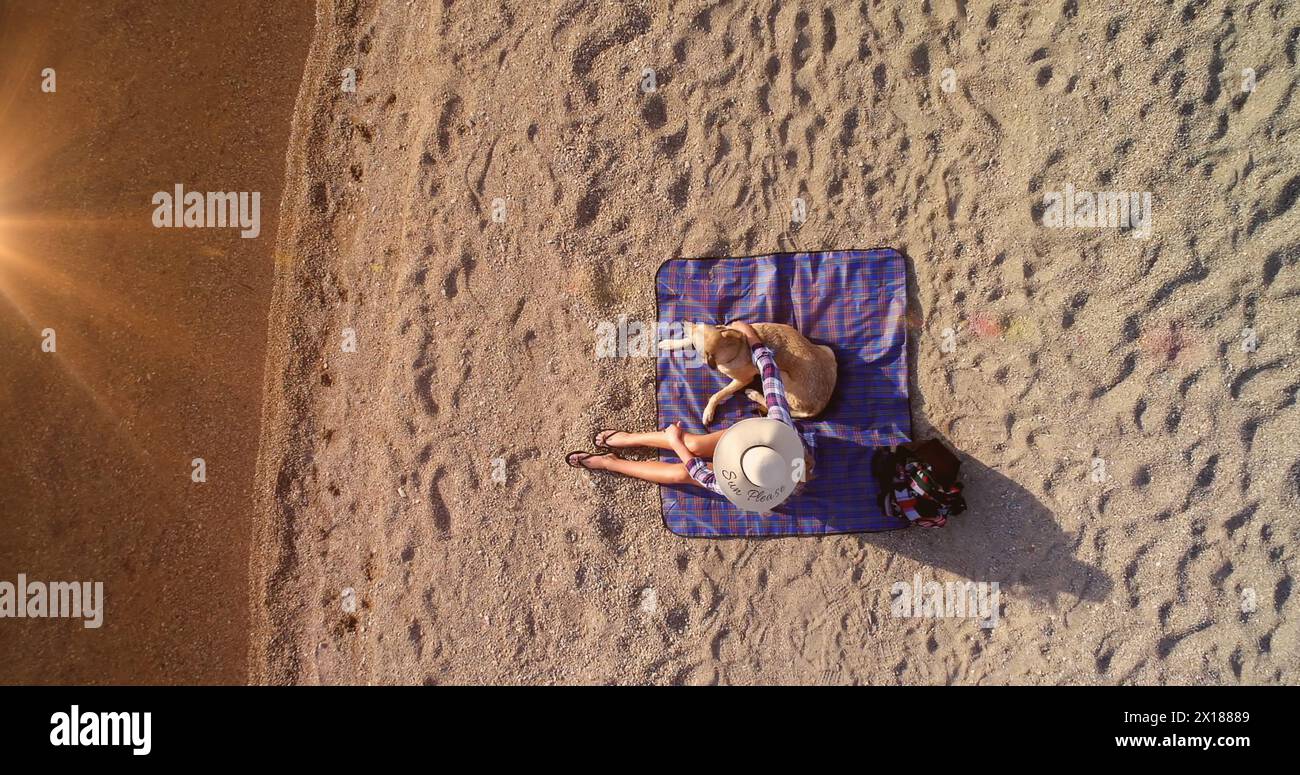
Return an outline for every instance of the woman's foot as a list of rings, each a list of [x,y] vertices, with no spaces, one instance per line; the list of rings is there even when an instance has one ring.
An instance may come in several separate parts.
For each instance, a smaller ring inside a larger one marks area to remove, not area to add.
[[[604,429],[599,431],[594,435],[592,443],[595,448],[600,450],[611,451],[617,448],[623,448],[624,445],[619,442],[616,437],[620,435],[625,436],[630,435],[624,431],[613,429]]]
[[[584,451],[575,451],[566,454],[565,461],[569,466],[577,468],[584,468],[590,470],[597,470],[605,467],[605,462],[604,458],[610,455],[610,452],[605,452],[595,453]]]

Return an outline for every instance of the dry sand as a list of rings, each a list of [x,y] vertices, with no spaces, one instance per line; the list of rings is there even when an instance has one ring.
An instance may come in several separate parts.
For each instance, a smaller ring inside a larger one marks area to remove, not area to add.
[[[1300,107],[1295,102],[1300,5],[1270,2],[985,2],[539,3],[349,2],[321,2],[292,140],[271,323],[254,576],[253,680],[270,682],[965,683],[1292,683],[1300,679],[1300,623],[1292,590],[1300,499],[1297,236]],[[913,266],[913,408],[918,438],[938,434],[962,452],[971,508],[946,530],[757,541],[684,540],[664,530],[653,486],[566,469],[559,457],[601,427],[651,428],[655,421],[651,359],[595,359],[595,324],[622,316],[652,321],[654,269],[669,257],[881,246],[903,249]],[[914,578],[999,582],[1004,606],[999,627],[982,630],[974,620],[892,618],[890,587]],[[1154,227],[1147,240],[1113,229],[1048,229],[1041,222],[1044,194],[1064,188],[1152,193]],[[792,198],[807,201],[808,222],[791,224]],[[356,94],[339,90],[341,70],[357,70]],[[657,91],[640,89],[643,68],[654,68]],[[357,352],[342,352],[344,328],[356,331]],[[1255,331],[1257,350],[1242,351],[1243,329]],[[1256,90],[1243,92],[1243,68],[1255,70]],[[495,459],[505,459],[506,482],[492,479]]]
[[[78,620],[0,619],[0,683],[239,683],[246,679],[248,644],[247,559],[273,246],[290,119],[311,31],[312,12],[290,3],[228,2],[217,13],[179,4],[116,0],[109,2],[0,2],[0,581],[102,581],[106,600],[101,629],[85,629]],[[229,229],[154,229],[151,196],[178,183],[195,190],[261,191],[262,236],[245,240]],[[206,459],[208,482],[191,482],[191,459]],[[42,69],[54,67],[56,92],[42,92]],[[40,350],[46,327],[56,331],[56,353]]]

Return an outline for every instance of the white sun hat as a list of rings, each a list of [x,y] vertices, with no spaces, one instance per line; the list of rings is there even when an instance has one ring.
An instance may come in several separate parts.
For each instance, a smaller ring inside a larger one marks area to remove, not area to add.
[[[804,474],[804,447],[798,433],[787,424],[775,419],[756,417],[743,420],[730,427],[717,442],[713,457],[713,469],[722,493],[737,507],[750,512],[767,513],[788,499]]]

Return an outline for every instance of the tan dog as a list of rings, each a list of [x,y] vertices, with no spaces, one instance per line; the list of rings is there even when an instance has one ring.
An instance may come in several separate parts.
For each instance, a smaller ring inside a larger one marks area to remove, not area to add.
[[[773,323],[754,323],[754,328],[767,346],[773,350],[792,416],[801,419],[814,417],[825,408],[831,397],[837,378],[837,366],[833,351],[825,345],[815,345],[791,326]],[[659,348],[665,350],[679,350],[692,346],[705,357],[707,364],[733,380],[710,398],[701,418],[706,426],[713,421],[717,405],[744,389],[758,373],[745,337],[740,331],[723,326],[686,323],[684,327],[687,338],[661,341]],[[761,392],[750,389],[745,394],[766,412],[766,402]]]

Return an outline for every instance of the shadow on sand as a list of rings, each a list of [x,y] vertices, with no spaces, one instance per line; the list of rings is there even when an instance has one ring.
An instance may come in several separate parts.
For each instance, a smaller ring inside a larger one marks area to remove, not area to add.
[[[939,438],[959,455],[968,509],[939,530],[916,529],[860,535],[862,545],[894,552],[975,581],[997,582],[1008,589],[1051,600],[1062,594],[1089,601],[1105,600],[1114,586],[1112,580],[1099,568],[1077,559],[1077,538],[1061,529],[1053,512],[1022,486],[956,447],[930,424],[924,413],[925,400],[917,379],[920,321],[924,319],[912,259],[905,255],[907,270],[909,332],[908,343],[908,376],[914,439]]]
[[[968,506],[967,511],[951,519],[945,528],[936,530],[913,529],[860,535],[862,544],[893,552],[975,581],[998,582],[1003,588],[1053,600],[1062,593],[1082,600],[1097,601],[1107,598],[1114,584],[1102,570],[1076,558],[1076,539],[1060,528],[1053,513],[1032,494],[1010,479],[958,450]]]

